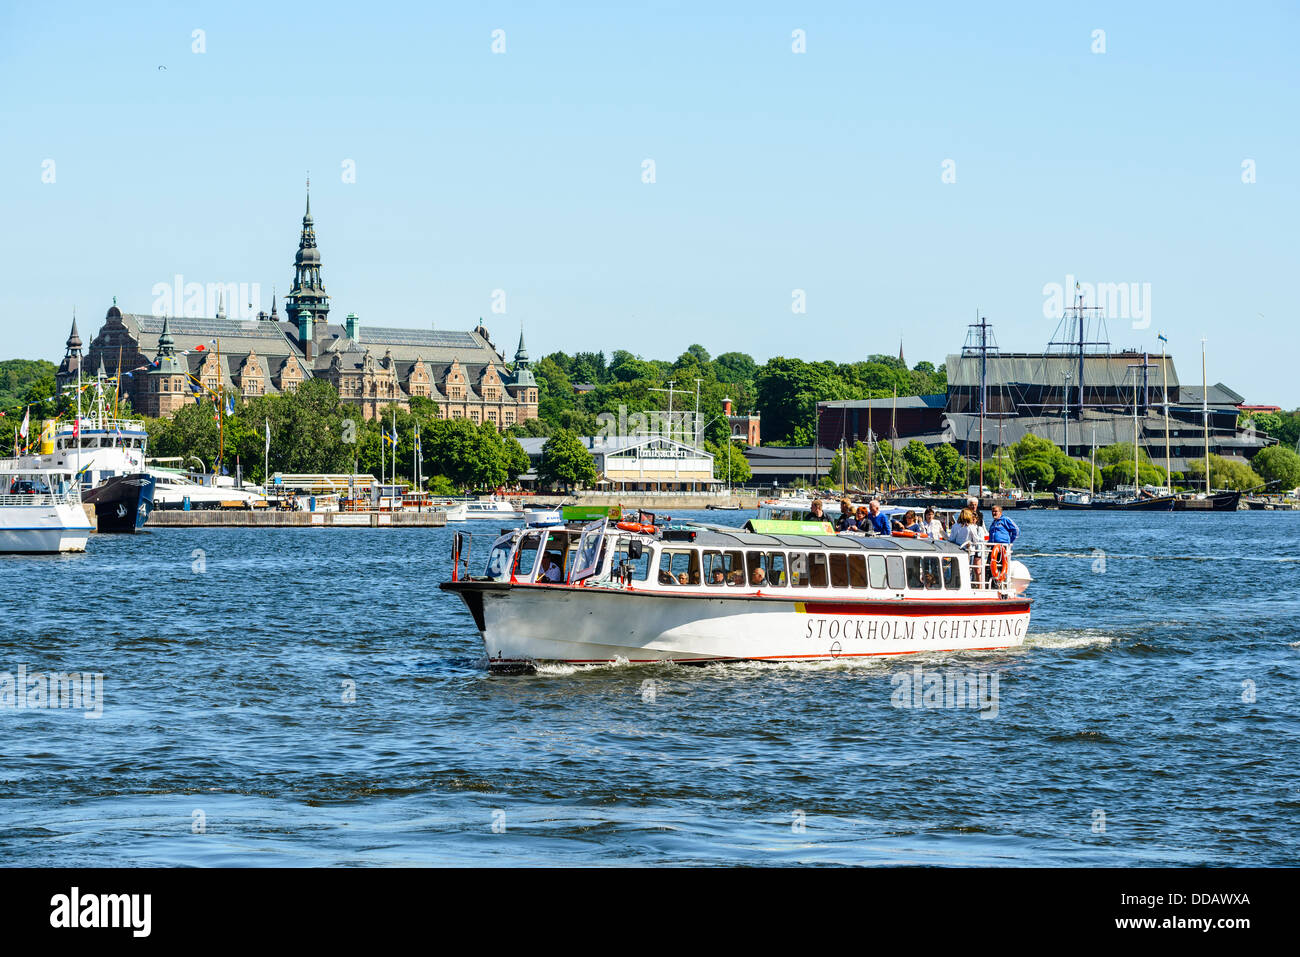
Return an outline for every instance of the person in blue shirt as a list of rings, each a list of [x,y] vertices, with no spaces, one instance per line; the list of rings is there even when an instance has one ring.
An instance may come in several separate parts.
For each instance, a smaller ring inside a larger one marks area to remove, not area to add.
[[[872,531],[879,535],[887,536],[891,534],[891,527],[889,518],[880,511],[880,505],[877,499],[872,499],[869,506],[868,520]]]
[[[1000,506],[994,505],[991,510],[992,520],[988,528],[989,542],[1009,545],[1015,542],[1018,537],[1019,531],[1017,526],[1011,519],[1003,517],[1003,511]]]

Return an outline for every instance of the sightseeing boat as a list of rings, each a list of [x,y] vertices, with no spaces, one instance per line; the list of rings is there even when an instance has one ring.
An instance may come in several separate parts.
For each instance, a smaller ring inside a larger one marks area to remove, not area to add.
[[[72,473],[56,470],[16,469],[5,472],[0,482],[0,553],[49,554],[65,552],[84,552],[92,528],[81,504],[81,491]]]
[[[482,574],[468,575],[472,534],[457,531],[453,539],[453,577],[439,586],[462,599],[484,641],[492,671],[527,672],[546,662],[576,665],[667,662],[686,664],[743,661],[835,661],[923,652],[1002,649],[1023,644],[1030,621],[1029,572],[1001,546],[984,546],[976,556],[943,540],[833,533],[823,524],[818,534],[750,531],[700,525],[659,528],[647,522],[620,522],[612,518],[554,528],[521,527],[504,533],[493,542]]]

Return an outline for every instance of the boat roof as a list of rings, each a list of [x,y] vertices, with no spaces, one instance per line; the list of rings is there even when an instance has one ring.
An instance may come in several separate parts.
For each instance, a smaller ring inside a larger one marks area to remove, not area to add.
[[[696,532],[692,540],[676,539],[684,543],[718,548],[783,547],[853,551],[887,551],[940,552],[956,554],[966,554],[960,547],[945,540],[935,540],[901,537],[871,536],[847,534],[818,536],[791,534],[765,534],[736,531],[730,532],[710,530]],[[674,539],[666,539],[670,544]]]

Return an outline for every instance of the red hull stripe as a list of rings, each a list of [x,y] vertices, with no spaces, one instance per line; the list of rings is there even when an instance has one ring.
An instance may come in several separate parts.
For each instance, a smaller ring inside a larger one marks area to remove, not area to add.
[[[1014,646],[990,646],[975,648],[947,649],[920,649],[912,651],[828,654],[701,658],[647,659],[625,659],[631,664],[666,663],[671,660],[676,663],[695,663],[799,660],[834,660],[854,658],[894,656],[951,651],[992,651],[1005,650]],[[576,665],[581,664],[611,664],[613,659],[540,659],[541,663],[553,662]],[[489,659],[490,665],[536,663],[531,659]]]
[[[1001,601],[994,603],[952,602],[948,603],[933,603],[921,601],[904,601],[892,603],[881,602],[863,603],[835,602],[797,602],[796,610],[802,613],[821,615],[837,615],[962,618],[995,615],[1029,614],[1029,606]]]

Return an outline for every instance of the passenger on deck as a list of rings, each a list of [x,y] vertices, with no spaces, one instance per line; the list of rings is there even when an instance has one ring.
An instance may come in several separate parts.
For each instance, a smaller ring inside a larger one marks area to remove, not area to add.
[[[827,517],[824,513],[823,502],[819,499],[814,499],[811,504],[810,510],[807,516],[807,521],[827,521]]]
[[[837,532],[853,531],[857,530],[852,505],[848,498],[842,498],[840,502],[840,517],[835,526]]]
[[[908,510],[904,515],[902,521],[902,530],[911,532],[919,537],[925,537],[926,533],[918,519],[915,510]]]
[[[948,541],[964,547],[978,539],[974,529],[975,518],[971,510],[967,508],[962,510],[956,523],[948,534]]]
[[[979,500],[974,498],[968,498],[967,509],[972,513],[974,529],[978,536],[981,540],[987,537],[987,533],[984,527],[984,522]]]
[[[1010,545],[1018,538],[1019,531],[1017,525],[1009,518],[1004,518],[1001,506],[995,505],[991,508],[992,521],[988,527],[989,542]]]
[[[926,533],[929,538],[936,541],[943,540],[946,536],[946,531],[943,522],[936,518],[935,513],[933,508],[929,507],[925,509],[922,525]]]
[[[868,517],[871,529],[877,534],[887,536],[891,534],[891,528],[889,520],[887,516],[880,512],[880,505],[878,500],[872,499],[869,505],[869,513]]]

